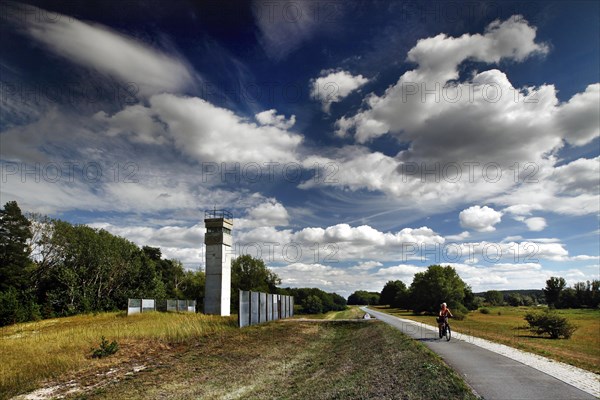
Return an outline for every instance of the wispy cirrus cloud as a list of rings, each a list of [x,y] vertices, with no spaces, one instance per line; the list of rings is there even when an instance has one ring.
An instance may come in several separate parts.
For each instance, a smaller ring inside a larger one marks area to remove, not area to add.
[[[197,76],[185,59],[178,55],[157,48],[101,24],[82,21],[57,13],[53,13],[53,18],[27,18],[19,27],[22,32],[43,45],[50,51],[84,67],[89,68],[118,79],[125,83],[132,82],[138,86],[140,95],[149,95],[166,91],[173,92],[185,91],[196,82]],[[14,4],[10,6],[22,9],[27,6],[27,12],[34,12],[39,15],[41,10],[29,5]]]

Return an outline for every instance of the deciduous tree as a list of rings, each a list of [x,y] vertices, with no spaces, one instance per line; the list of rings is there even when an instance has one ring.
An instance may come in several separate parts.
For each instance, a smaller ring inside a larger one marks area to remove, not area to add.
[[[434,313],[438,311],[441,303],[446,302],[450,308],[453,308],[458,311],[465,310],[463,303],[466,285],[464,281],[460,278],[455,269],[450,266],[443,267],[439,265],[433,265],[428,267],[427,271],[415,274],[413,281],[410,287],[410,306],[415,313],[426,312]]]
[[[566,286],[566,282],[564,278],[560,277],[552,277],[546,281],[546,286],[543,290],[544,294],[546,298],[546,301],[549,306],[556,306],[560,299],[560,295],[562,291]]]

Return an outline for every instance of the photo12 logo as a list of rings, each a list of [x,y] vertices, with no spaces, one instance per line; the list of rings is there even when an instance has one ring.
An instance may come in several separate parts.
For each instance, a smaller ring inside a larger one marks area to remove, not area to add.
[[[247,243],[234,243],[232,247],[227,250],[228,254],[233,258],[243,255],[250,255],[255,258],[264,260],[266,262],[275,262],[296,263],[302,261],[316,263],[336,263],[340,261],[338,259],[339,247],[337,243],[327,243],[323,244],[316,242],[310,244],[293,242],[282,243],[278,242],[249,242]]]
[[[91,81],[87,82],[52,83],[38,82],[26,82],[28,83],[0,81],[0,88],[1,98],[3,103],[14,102],[25,105],[37,104],[46,102],[54,104],[66,104],[73,105],[82,104],[111,103],[121,105],[119,106],[136,104],[140,101],[138,97],[139,87],[136,83],[130,82],[121,84],[113,83],[110,84]]]
[[[222,183],[242,183],[253,184],[261,182],[268,182],[283,181],[291,183],[300,183],[312,178],[316,183],[337,183],[336,176],[339,170],[339,165],[333,162],[321,163],[314,163],[308,168],[297,162],[282,163],[276,162],[265,162],[261,163],[255,162],[242,163],[236,162],[231,163],[201,162],[201,174],[203,183],[218,181]]]
[[[494,162],[481,163],[476,161],[465,161],[463,162],[448,162],[444,163],[438,162],[429,163],[405,162],[400,165],[399,171],[402,177],[402,182],[405,183],[410,180],[419,179],[422,183],[429,182],[446,182],[451,183],[466,182],[473,183],[482,180],[488,183],[497,183],[507,174],[511,175],[515,183],[538,183],[537,175],[539,170],[539,165],[533,162],[528,162],[522,163],[516,162],[507,167],[503,167],[500,163]]]
[[[267,0],[254,2],[252,9],[255,18],[260,24],[277,23],[303,24],[310,23],[323,23],[339,21],[343,15],[343,2],[337,1],[285,1]]]
[[[140,182],[137,176],[140,167],[135,162],[116,163],[104,166],[97,162],[87,162],[70,161],[66,162],[30,163],[4,162],[0,163],[1,177],[2,184],[11,181],[17,181],[21,183],[33,182],[37,183],[41,182],[56,183],[72,183],[78,181],[89,183],[105,182],[136,183]]]
[[[495,82],[480,84],[465,83],[455,84],[445,84],[443,85],[439,82],[404,82],[401,84],[402,102],[405,103],[419,101],[423,103],[429,102],[438,103],[444,102],[449,103],[456,103],[462,101],[472,104],[479,100],[489,103],[497,103],[504,96],[509,95],[515,103],[539,103],[538,91],[531,90],[524,94],[522,90],[510,87],[503,90],[501,85]]]
[[[446,263],[457,263],[464,262],[470,264],[474,264],[480,260],[490,264],[496,264],[504,260],[516,263],[536,263],[540,261],[535,257],[540,254],[540,249],[538,244],[533,242],[511,243],[497,243],[491,242],[469,243],[450,243],[438,244],[411,242],[406,242],[401,244],[401,262],[407,262],[414,259],[423,262]]]

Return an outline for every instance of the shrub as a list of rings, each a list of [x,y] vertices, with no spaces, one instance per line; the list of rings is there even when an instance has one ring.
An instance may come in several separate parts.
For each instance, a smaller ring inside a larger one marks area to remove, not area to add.
[[[490,310],[487,308],[482,308],[478,311],[480,311],[480,313],[485,314],[490,314]]]
[[[118,345],[116,341],[114,341],[109,344],[108,340],[102,335],[101,342],[99,348],[95,349],[92,348],[92,358],[102,358],[116,353],[119,349]]]
[[[458,320],[462,320],[466,319],[467,315],[467,313],[462,310],[458,309],[456,309],[456,310],[452,312],[453,316],[454,319]]]
[[[568,340],[577,328],[577,327],[569,322],[566,318],[553,311],[548,310],[541,313],[531,312],[526,314],[525,319],[530,324],[530,330],[538,335],[549,334],[552,339],[557,339],[561,336]]]
[[[323,305],[321,299],[315,295],[310,295],[306,300],[304,306],[304,312],[307,314],[318,314],[323,312]]]

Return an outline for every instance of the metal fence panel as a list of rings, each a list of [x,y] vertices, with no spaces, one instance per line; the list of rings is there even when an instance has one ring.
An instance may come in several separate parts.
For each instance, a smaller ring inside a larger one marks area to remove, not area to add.
[[[251,325],[260,323],[259,316],[259,293],[257,292],[250,292],[250,304],[251,308],[250,317],[250,323]]]
[[[273,319],[278,320],[276,319],[280,319],[279,311],[280,301],[280,295],[276,294],[274,294],[273,297]]]
[[[239,310],[238,317],[239,327],[244,327],[250,325],[250,292],[246,291],[241,291],[240,289],[239,296]]]
[[[267,321],[271,321],[274,319],[273,308],[274,295],[272,294],[266,294],[266,317]]]
[[[177,300],[172,299],[168,299],[167,302],[167,311],[172,312],[176,312],[177,310]]]
[[[259,292],[259,310],[260,308],[259,317],[259,321],[260,323],[267,322],[267,304],[266,297],[267,297],[266,293]]]
[[[258,292],[244,291],[240,291],[239,302],[239,306],[238,323],[239,327],[258,324],[264,322],[285,318],[293,315],[293,297],[276,294],[269,294]]]
[[[128,306],[127,315],[137,314],[142,312],[141,305],[142,307],[142,303],[141,299],[128,299]]]
[[[152,311],[175,312],[196,312],[196,300],[186,300],[164,299],[128,299],[127,315]]]
[[[155,311],[156,309],[155,304],[155,300],[153,299],[142,299],[142,312]]]

